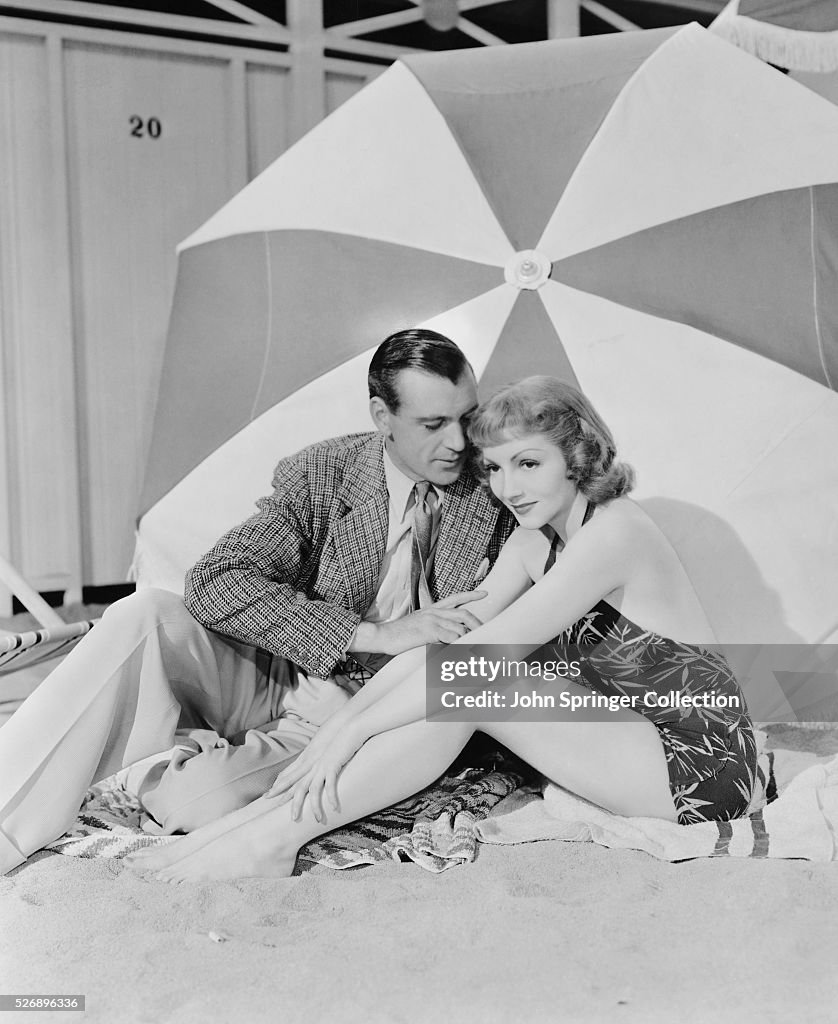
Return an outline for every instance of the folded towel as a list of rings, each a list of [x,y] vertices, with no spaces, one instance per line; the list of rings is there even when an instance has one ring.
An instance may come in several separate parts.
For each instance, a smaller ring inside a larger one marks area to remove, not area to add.
[[[297,872],[310,870],[315,865],[338,869],[407,858],[434,873],[474,860],[479,843],[507,844],[549,839],[597,842],[605,846],[644,850],[661,859],[675,861],[705,856],[774,857],[836,860],[832,827],[838,824],[838,757],[820,758],[813,753],[784,750],[764,753],[765,733],[758,734],[758,783],[748,817],[734,821],[680,826],[655,819],[618,817],[549,783],[543,791],[532,772],[516,759],[489,751],[471,760],[468,770],[459,765],[428,789],[399,804],[315,840],[300,852]],[[135,796],[125,790],[123,774],[119,773],[91,788],[73,830],[46,848],[73,857],[120,858],[142,847],[175,841],[173,837],[155,837],[141,831],[144,817]]]
[[[451,767],[449,773],[422,792],[398,804],[312,841],[299,852],[297,874],[318,865],[337,870],[406,858],[435,873],[475,859],[478,846],[476,823],[496,804],[524,783],[525,776],[532,777],[532,772],[514,759],[504,757],[491,749]],[[75,824],[66,834],[45,848],[67,856],[86,858],[121,858],[143,847],[172,842],[177,837],[149,835],[144,829],[147,819],[133,793],[125,787],[130,775],[124,770],[91,787]]]
[[[661,860],[673,862],[703,857],[783,858],[830,861],[838,859],[835,831],[838,826],[838,756],[818,759],[814,754],[782,750],[760,755],[759,767],[762,779],[748,816],[732,821],[681,825],[651,818],[628,818],[613,814],[550,783],[539,793],[518,791],[497,805],[486,819],[475,824],[479,841],[494,844],[510,844],[552,839],[593,842],[606,847],[642,850]]]

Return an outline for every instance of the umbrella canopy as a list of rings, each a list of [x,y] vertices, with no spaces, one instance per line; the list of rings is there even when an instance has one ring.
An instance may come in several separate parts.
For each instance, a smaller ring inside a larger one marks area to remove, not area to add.
[[[710,27],[712,31],[759,58],[781,67],[796,71],[827,72],[838,70],[838,4],[833,0],[731,0]]]
[[[454,338],[470,357],[484,395],[503,382],[537,372],[555,374],[582,386],[615,432],[621,454],[638,469],[638,498],[672,539],[691,574],[721,640],[739,643],[825,640],[838,630],[838,396],[831,390],[838,375],[838,108],[696,26],[408,58],[394,65],[286,153],[183,244],[135,563],[141,582],[179,588],[184,570],[227,528],[250,514],[279,457],[324,437],[369,427],[364,373],[379,340],[398,328],[429,325]]]

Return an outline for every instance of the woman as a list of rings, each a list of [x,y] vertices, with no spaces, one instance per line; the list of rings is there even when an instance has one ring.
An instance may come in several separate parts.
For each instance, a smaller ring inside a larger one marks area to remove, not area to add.
[[[563,679],[554,690],[573,696],[627,697],[620,707],[590,706],[583,715],[566,708],[556,721],[426,722],[424,652],[411,652],[394,660],[323,726],[297,762],[282,773],[266,797],[163,848],[134,855],[132,864],[170,881],[249,875],[290,875],[299,848],[314,837],[398,801],[428,785],[445,770],[476,728],[493,736],[553,782],[617,814],[655,817],[683,823],[742,816],[751,798],[756,765],[755,741],[744,700],[724,658],[704,648],[714,643],[712,629],[675,550],[643,510],[626,496],[634,482],[631,468],[615,460],[614,440],[583,394],[551,377],[533,377],[502,389],[480,408],[468,429],[491,492],[514,512],[519,524],[483,585],[487,596],[470,606],[483,625],[465,637],[468,643],[528,644],[531,650],[550,641],[581,662],[582,680]],[[676,706],[660,706],[658,698],[677,690]]]

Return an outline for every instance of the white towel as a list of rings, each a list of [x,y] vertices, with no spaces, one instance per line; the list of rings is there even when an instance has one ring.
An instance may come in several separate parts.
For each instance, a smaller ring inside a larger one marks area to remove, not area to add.
[[[673,862],[702,857],[794,858],[815,861],[837,860],[836,833],[838,826],[838,756],[818,759],[814,754],[780,750],[759,757],[770,801],[775,783],[778,796],[767,804],[762,789],[756,794],[748,816],[729,822],[705,822],[684,826],[652,818],[627,818],[609,812],[549,783],[542,794],[518,791],[497,805],[487,819],[477,823],[478,837],[484,843],[509,844],[551,839],[594,842],[606,847],[642,850],[661,860]]]

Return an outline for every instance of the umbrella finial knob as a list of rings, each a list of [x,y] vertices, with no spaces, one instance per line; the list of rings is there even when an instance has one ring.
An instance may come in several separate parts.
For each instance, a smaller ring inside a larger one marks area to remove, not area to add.
[[[535,250],[524,250],[517,253],[510,259],[505,268],[504,274],[506,282],[520,289],[534,290],[540,287],[549,279],[552,268],[551,262],[545,254]]]

